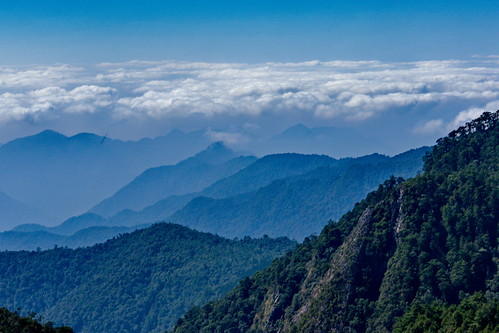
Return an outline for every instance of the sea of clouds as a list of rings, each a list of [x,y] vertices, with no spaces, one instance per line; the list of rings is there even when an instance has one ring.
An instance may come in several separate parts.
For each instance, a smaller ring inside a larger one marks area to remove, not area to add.
[[[49,66],[0,67],[0,132],[6,133],[0,140],[4,141],[23,134],[23,129],[36,129],[53,125],[60,128],[67,122],[74,131],[103,131],[114,122],[133,131],[133,124],[161,123],[165,129],[187,123],[193,119],[210,127],[210,120],[225,119],[227,124],[244,118],[244,126],[259,126],[259,119],[271,115],[274,119],[296,117],[301,121],[331,125],[338,123],[358,123],[406,113],[412,117],[411,135],[440,135],[486,110],[499,109],[499,57],[482,57],[462,60],[406,62],[352,61],[247,64],[231,63],[191,63],[171,61],[133,61],[125,63],[105,63],[96,65],[76,66],[64,64]],[[239,133],[227,133],[212,131],[213,135],[230,135],[238,137]],[[126,130],[118,135],[126,136]]]

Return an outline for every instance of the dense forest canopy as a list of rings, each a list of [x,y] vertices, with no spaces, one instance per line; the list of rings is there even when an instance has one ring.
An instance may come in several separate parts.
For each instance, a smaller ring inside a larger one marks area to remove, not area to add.
[[[0,304],[11,310],[20,308],[28,312],[34,311],[58,324],[70,325],[78,333],[111,332],[135,332],[160,332],[172,326],[177,318],[194,305],[200,305],[211,299],[221,297],[237,284],[238,280],[268,266],[272,260],[292,248],[296,243],[284,238],[274,239],[267,237],[259,239],[246,238],[239,240],[231,240],[210,234],[198,232],[179,225],[161,223],[142,230],[120,236],[101,244],[86,248],[72,249],[60,248],[44,251],[0,252]]]
[[[174,332],[388,332],[394,329],[398,332],[497,332],[499,328],[498,220],[499,206],[499,111],[494,113],[486,112],[479,118],[461,127],[438,141],[432,152],[427,155],[423,173],[407,181],[391,178],[360,202],[337,223],[329,223],[318,237],[309,237],[293,251],[275,261],[267,269],[241,281],[238,286],[222,299],[191,310],[177,322]]]

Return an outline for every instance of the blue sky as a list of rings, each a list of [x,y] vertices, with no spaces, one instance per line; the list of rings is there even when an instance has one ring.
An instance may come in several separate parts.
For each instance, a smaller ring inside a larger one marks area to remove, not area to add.
[[[276,0],[222,1],[218,0],[178,1],[116,1],[72,0],[24,1],[0,1],[0,65],[51,64],[56,62],[87,63],[126,61],[134,59],[254,63],[272,61],[334,60],[338,59],[361,60],[406,61],[438,59],[461,59],[476,55],[499,54],[499,2],[490,0],[462,1],[350,1],[313,1]]]
[[[431,145],[439,137],[485,110],[496,111],[499,106],[499,0],[453,1],[357,1],[347,0],[314,1],[273,0],[219,1],[164,1],[88,0],[0,1],[0,143],[49,128],[70,135],[80,132],[90,132],[125,139],[162,135],[175,128],[186,130],[204,130],[214,139],[247,142],[276,134],[292,125],[348,127],[380,139],[388,145],[379,147],[378,152],[395,153],[422,145]]]

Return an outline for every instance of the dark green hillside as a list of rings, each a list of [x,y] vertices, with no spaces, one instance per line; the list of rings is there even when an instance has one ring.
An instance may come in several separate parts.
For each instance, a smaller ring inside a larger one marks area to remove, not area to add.
[[[4,308],[0,308],[0,333],[73,333],[72,329],[68,327],[54,327],[52,323],[46,323],[42,325],[37,319],[34,315],[26,317],[21,316],[16,312],[11,312]]]
[[[73,250],[65,248],[34,252],[0,252],[0,304],[12,310],[19,307],[28,312],[34,311],[55,322],[70,325],[78,332],[105,332],[109,333],[140,332],[160,332],[172,326],[173,321],[194,305],[200,305],[211,299],[220,297],[233,287],[239,279],[248,276],[270,264],[273,259],[293,247],[295,243],[284,238],[272,239],[266,237],[259,239],[228,240],[214,235],[194,231],[182,226],[170,224],[158,224],[149,228],[126,234],[106,242],[92,247]]]
[[[403,183],[401,179],[390,179],[359,203],[337,223],[328,224],[319,236],[307,238],[305,242],[263,271],[243,280],[225,298],[191,310],[177,322],[175,332],[389,332],[393,330],[400,332],[499,332],[497,304],[499,296],[498,251],[499,193],[499,112],[485,113],[478,119],[450,133],[448,137],[439,140],[432,153],[427,156],[424,173]]]
[[[493,333],[498,331],[499,325],[499,297],[491,299],[487,297],[481,292],[477,292],[471,296],[467,296],[456,305],[450,305],[440,301],[436,301],[429,303],[414,302],[409,311],[395,324],[394,333],[411,332],[432,333],[436,332],[441,333],[459,333],[476,332]]]
[[[391,157],[376,154],[353,159],[332,160],[329,164],[301,174],[277,180],[253,192],[227,198],[215,199],[208,197],[197,197],[166,220],[188,226],[195,229],[219,234],[226,237],[259,236],[266,234],[273,236],[286,236],[300,241],[312,233],[319,232],[330,219],[337,220],[358,201],[392,175],[407,177],[413,176],[422,169],[422,158],[429,148],[424,147]],[[236,174],[219,182],[228,181],[245,172],[250,166]],[[296,161],[304,160],[306,156],[293,154]],[[246,177],[242,180],[250,181],[252,177]],[[249,190],[252,186],[246,186]]]

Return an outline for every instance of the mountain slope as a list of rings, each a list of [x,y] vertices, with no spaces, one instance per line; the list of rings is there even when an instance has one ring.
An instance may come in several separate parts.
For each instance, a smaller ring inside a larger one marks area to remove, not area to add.
[[[56,322],[72,326],[76,332],[106,332],[110,333],[145,332],[160,332],[172,326],[174,320],[190,307],[221,296],[235,285],[236,281],[266,266],[276,257],[293,247],[295,243],[283,238],[279,239],[262,238],[258,239],[229,240],[214,235],[197,232],[181,226],[170,224],[157,224],[149,228],[123,235],[93,247],[76,249],[58,248],[46,251],[26,252],[0,252],[0,304],[12,310],[19,307],[28,312],[34,311]]]
[[[335,165],[341,163],[337,160],[325,155],[306,155],[300,154],[288,153],[286,154],[276,154],[264,156],[256,161],[252,164],[233,175],[220,180],[203,190],[199,195],[215,198],[224,198],[239,194],[257,190],[263,186],[270,184],[274,180],[285,178],[296,175],[302,174],[320,167]]]
[[[43,219],[41,215],[35,223],[53,223],[81,213],[113,193],[141,172],[150,167],[175,163],[204,149],[209,143],[202,133],[184,133],[176,131],[165,136],[152,139],[144,139],[134,142],[126,142],[88,133],[82,133],[69,138],[59,133],[48,130],[31,136],[14,140],[0,146],[0,189],[13,199],[20,201],[43,212],[49,218]]]
[[[254,162],[257,158],[239,156],[219,142],[213,144],[203,151],[175,165],[163,166],[148,169],[135,178],[132,182],[123,187],[112,196],[104,200],[92,208],[90,212],[106,217],[111,216],[125,209],[139,210],[171,195],[181,195],[199,191],[218,180],[234,173]]]
[[[4,193],[0,191],[0,231],[8,230],[16,226],[16,225],[34,222],[48,219],[43,214],[36,209],[29,206],[23,203],[13,199]]]
[[[167,220],[171,222],[189,226],[198,230],[213,232],[227,237],[260,236],[266,234],[272,236],[285,236],[300,240],[314,232],[319,232],[329,219],[336,220],[384,180],[392,175],[407,177],[415,175],[422,167],[422,157],[429,148],[423,147],[390,158],[382,155],[373,155],[355,159],[333,160],[329,165],[298,175],[278,180],[251,193],[247,193],[221,199],[215,199],[207,197],[199,197],[192,200],[183,208],[171,216]],[[227,181],[237,174],[222,181]]]
[[[224,198],[243,193],[256,190],[263,186],[267,185],[275,180],[306,172],[322,166],[337,164],[338,160],[333,159],[327,156],[323,155],[279,154],[275,154],[262,157],[236,173],[230,176],[221,179],[199,192],[190,193],[182,195],[173,195],[159,201],[138,211],[134,211],[127,209],[120,212],[110,218],[109,225],[113,225],[117,223],[120,225],[133,225],[139,223],[164,220],[198,196],[207,196],[213,198]]]
[[[461,329],[465,327],[486,328],[489,332],[498,331],[497,305],[499,296],[498,251],[499,187],[499,112],[485,113],[478,119],[450,133],[448,137],[439,140],[433,151],[426,159],[424,173],[403,183],[401,179],[390,179],[359,203],[337,223],[329,223],[318,237],[307,238],[298,248],[277,260],[267,269],[243,281],[223,299],[189,311],[176,325],[175,332],[226,331],[243,332],[390,332],[395,327],[399,332],[404,330],[426,332],[437,331],[417,325],[432,323]],[[471,316],[480,306],[484,314],[452,324],[452,317],[439,317],[446,313],[452,316],[456,308]],[[448,308],[434,312],[434,318],[428,319],[428,309],[437,309]],[[490,308],[479,304],[497,304]]]

